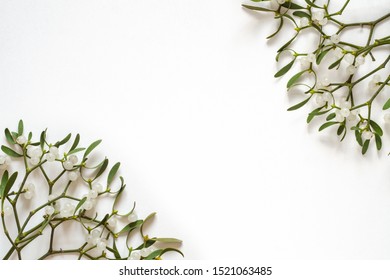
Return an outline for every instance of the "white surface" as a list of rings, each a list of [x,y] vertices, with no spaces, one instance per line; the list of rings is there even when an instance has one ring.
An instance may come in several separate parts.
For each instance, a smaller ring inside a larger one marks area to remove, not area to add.
[[[341,145],[332,131],[317,133],[318,124],[306,126],[305,121],[308,108],[289,114],[285,109],[293,104],[285,94],[285,79],[279,81],[272,78],[277,69],[274,58],[278,43],[267,43],[265,38],[272,30],[271,19],[241,9],[239,1],[13,1],[1,0],[0,5],[0,65],[1,127],[15,127],[20,118],[25,120],[26,127],[37,133],[47,127],[53,139],[60,138],[68,132],[80,133],[85,145],[96,139],[104,139],[100,151],[114,161],[122,161],[122,173],[130,188],[131,198],[136,200],[139,215],[145,215],[154,211],[159,212],[153,230],[154,235],[176,237],[185,240],[182,247],[187,259],[329,259],[378,259],[390,257],[390,198],[388,145],[385,140],[383,151],[379,154],[372,148],[364,158],[350,135]],[[354,5],[368,6],[364,1],[354,1]]]

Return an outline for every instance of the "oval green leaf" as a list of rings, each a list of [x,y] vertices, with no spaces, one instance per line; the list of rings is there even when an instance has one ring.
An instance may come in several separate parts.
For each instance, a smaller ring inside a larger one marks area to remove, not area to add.
[[[319,129],[319,131],[321,131],[333,125],[338,124],[339,124],[339,122],[331,121],[332,122],[327,122],[322,125],[321,126]]]
[[[1,148],[2,151],[6,154],[12,157],[21,157],[24,155],[17,153],[19,152],[17,152],[6,146],[2,145]]]
[[[276,78],[280,77],[282,76],[290,70],[293,65],[295,61],[295,57],[292,61],[279,70],[274,76]]]
[[[98,145],[102,142],[102,140],[98,140],[94,142],[86,149],[86,150],[83,156],[84,160]]]
[[[111,169],[108,175],[107,180],[107,186],[109,186],[112,182],[120,166],[120,162],[117,162]]]
[[[362,153],[363,155],[367,152],[370,142],[370,140],[366,140],[363,145],[362,149]]]
[[[372,120],[370,120],[370,126],[372,127],[376,134],[380,135],[378,136],[383,136],[383,131],[379,125],[375,122]]]
[[[311,94],[308,98],[301,102],[287,109],[287,111],[291,111],[296,110],[300,108],[306,104],[310,99],[312,96]]]
[[[290,79],[287,84],[287,88],[289,88],[294,85],[301,76],[306,72],[307,72],[307,70],[303,70],[305,71],[302,71],[296,74],[292,77]]]
[[[375,134],[375,139],[377,150],[380,150],[382,147],[382,142],[381,137],[377,134]]]
[[[7,127],[5,130],[5,136],[7,140],[10,144],[14,144],[16,143],[11,133]]]

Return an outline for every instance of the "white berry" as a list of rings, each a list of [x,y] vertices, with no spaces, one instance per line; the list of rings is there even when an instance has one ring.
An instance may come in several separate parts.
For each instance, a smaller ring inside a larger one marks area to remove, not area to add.
[[[55,211],[54,207],[49,205],[45,207],[45,213],[48,215],[52,215]]]
[[[137,251],[132,251],[130,256],[129,259],[130,260],[140,260],[141,256],[139,252]]]
[[[92,189],[93,190],[89,190],[87,197],[92,198],[92,199],[97,197],[98,196],[98,192],[97,191]]]
[[[367,130],[363,132],[362,135],[362,139],[366,140],[370,140],[373,136],[373,133],[370,131]]]
[[[350,114],[350,110],[347,108],[342,108],[340,111],[340,115],[344,117],[348,117]]]
[[[355,66],[359,66],[364,64],[365,62],[365,57],[361,55],[360,55],[356,57],[355,62]]]
[[[73,163],[69,160],[68,160],[63,163],[63,167],[67,170],[69,170],[73,169]]]
[[[77,180],[77,179],[79,175],[76,171],[72,171],[67,173],[68,177],[68,178],[70,181],[74,181]]]
[[[22,135],[22,136],[17,137],[16,142],[17,143],[21,145],[25,144],[27,141],[26,137]]]
[[[77,164],[78,160],[78,157],[75,155],[71,155],[70,157],[69,155],[69,160],[73,165]]]
[[[103,192],[103,187],[100,183],[96,183],[96,184],[92,186],[92,190],[94,190],[98,192],[99,193]]]
[[[340,35],[338,34],[333,34],[330,38],[331,42],[334,44],[338,44],[340,41]]]

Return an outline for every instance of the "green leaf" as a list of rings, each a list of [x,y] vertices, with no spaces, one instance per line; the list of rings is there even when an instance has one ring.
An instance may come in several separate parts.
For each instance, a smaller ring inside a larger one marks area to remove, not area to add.
[[[378,134],[379,136],[383,136],[383,131],[379,125],[375,122],[372,120],[370,120],[370,124],[371,126],[377,135]]]
[[[159,242],[168,243],[182,243],[182,240],[181,240],[174,238],[152,238],[155,240]]]
[[[327,122],[322,125],[319,129],[319,131],[321,131],[333,125],[338,124],[340,123],[338,122],[330,121],[332,122]]]
[[[329,121],[335,118],[336,116],[336,114],[334,113],[332,113],[330,114],[326,117],[327,122],[328,121]]]
[[[363,155],[367,152],[370,142],[370,140],[366,140],[363,145],[362,149],[362,153]]]
[[[167,252],[172,251],[174,251],[178,253],[184,257],[184,255],[180,250],[173,248],[168,248],[164,249],[160,256],[161,256]]]
[[[7,170],[5,170],[2,177],[0,187],[0,197],[3,197],[4,190],[6,186],[8,180],[9,174]]]
[[[112,182],[120,166],[120,162],[117,162],[111,169],[108,175],[107,180],[107,186],[109,186]]]
[[[244,4],[242,4],[242,8],[243,6],[244,8],[256,11],[272,12],[275,12],[273,11],[272,10],[260,7],[252,6]]]
[[[276,31],[272,34],[265,38],[268,39],[269,39],[275,36],[281,29],[284,23],[283,17],[280,17],[280,22],[278,27]]]
[[[104,217],[94,228],[98,228],[100,226],[105,224],[109,218],[110,217],[109,214],[106,214]]]
[[[144,221],[142,220],[138,220],[136,221],[131,223],[127,225],[123,228],[117,233],[119,235],[123,233],[130,232],[135,229],[142,225]]]
[[[363,146],[363,143],[361,133],[359,130],[355,130],[355,136],[356,140],[360,146]]]
[[[6,146],[2,145],[1,148],[2,151],[6,154],[12,157],[23,157],[23,155],[18,153],[10,148]]]
[[[69,133],[65,138],[60,141],[58,141],[58,142],[53,145],[57,147],[58,147],[62,145],[63,145],[69,141],[71,137],[71,133]]]
[[[303,9],[305,8],[301,6],[290,1],[284,3],[280,6],[282,6],[288,9],[295,9],[295,10],[299,9]]]
[[[18,134],[19,136],[23,135],[24,129],[23,121],[21,119],[18,124]]]
[[[320,53],[317,57],[316,60],[316,64],[318,65],[320,64],[322,60],[330,50],[332,48],[328,48],[330,49],[327,49],[321,52]]]
[[[308,70],[303,70],[305,71],[302,71],[296,74],[292,77],[290,79],[287,84],[287,88],[289,88],[296,83],[296,81]]]
[[[29,138],[27,138],[29,142],[31,141],[33,134],[32,136],[32,132],[29,132],[28,137]]]
[[[345,125],[341,124],[338,129],[337,131],[337,135],[339,136],[343,133],[346,128]]]
[[[74,149],[67,154],[69,155],[74,154],[81,151],[85,150],[85,148],[78,148]]]
[[[154,212],[152,213],[145,218],[140,228],[140,232],[142,237],[144,237],[145,236],[143,232],[143,228],[146,222],[147,222],[153,218],[156,214],[156,212]]]
[[[101,165],[99,170],[93,180],[97,179],[98,177],[102,175],[102,174],[106,169],[108,165],[109,161],[110,160],[106,159],[102,162],[104,163]]]
[[[161,255],[163,251],[163,249],[160,249],[156,250],[151,253],[146,257],[145,256],[144,260],[152,260]]]
[[[1,199],[5,199],[5,198],[8,194],[14,183],[18,175],[18,172],[16,172],[12,174],[9,178],[6,184],[1,197],[3,198]]]
[[[71,147],[69,151],[70,152],[76,149],[79,143],[80,139],[80,136],[81,135],[77,134]]]
[[[333,63],[328,67],[328,69],[332,69],[339,65],[341,63],[342,59],[341,57],[340,59],[339,59]]]
[[[381,137],[377,134],[375,134],[375,138],[377,150],[380,150],[382,147],[382,142]]]
[[[46,140],[46,131],[48,130],[45,130],[41,132],[40,139],[40,144],[42,151],[44,148],[44,147]]]
[[[86,150],[83,156],[83,160],[84,159],[99,145],[102,141],[103,140],[98,140],[94,142],[86,149]]]
[[[295,57],[292,61],[279,70],[274,76],[276,78],[280,77],[282,76],[290,70],[293,65],[295,61]]]
[[[296,110],[300,108],[306,104],[310,99],[312,96],[311,94],[308,98],[301,102],[287,109],[287,111],[291,111]]]
[[[294,11],[293,14],[294,15],[301,18],[304,17],[305,17],[311,20],[311,16],[307,13],[302,11]]]
[[[297,36],[298,34],[297,32],[294,36],[281,47],[279,48],[277,52],[279,53],[289,46]]]
[[[320,7],[312,2],[313,1],[307,0],[305,0],[306,3],[311,6],[317,8],[322,8]]]
[[[7,127],[5,130],[5,136],[7,140],[10,144],[14,144],[16,143],[11,133]]]
[[[87,199],[87,197],[84,197],[84,198],[80,200],[75,209],[74,214],[75,215],[78,209],[84,204]]]
[[[307,123],[310,123],[312,119],[316,116],[322,115],[327,113],[328,112],[330,111],[328,110],[324,111],[320,111],[326,106],[324,106],[314,109],[311,113],[310,112],[307,118]]]
[[[386,104],[384,104],[382,109],[385,110],[389,109],[390,107],[390,98],[384,103]]]
[[[114,255],[116,259],[121,259],[121,255],[119,254],[118,249],[116,245],[115,239],[113,239],[113,250],[111,251]]]

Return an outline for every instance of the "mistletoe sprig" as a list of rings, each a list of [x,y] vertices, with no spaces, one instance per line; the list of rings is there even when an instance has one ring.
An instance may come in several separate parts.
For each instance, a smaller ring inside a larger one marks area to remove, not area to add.
[[[302,69],[291,77],[287,83],[287,89],[301,88],[306,96],[302,101],[287,110],[291,111],[299,109],[313,99],[317,107],[308,114],[307,123],[311,122],[315,117],[326,116],[326,121],[320,126],[319,132],[331,126],[337,126],[337,133],[342,141],[345,137],[349,128],[354,132],[357,143],[362,147],[362,154],[366,153],[373,138],[379,151],[382,145],[383,130],[379,124],[373,120],[373,105],[379,95],[384,94],[384,89],[390,85],[390,76],[388,72],[388,65],[390,58],[390,35],[376,38],[375,31],[379,25],[389,21],[390,17],[389,12],[374,20],[368,21],[345,23],[339,18],[347,7],[350,0],[346,1],[339,10],[332,11],[328,0],[322,5],[317,1],[305,0],[303,4],[292,0],[252,0],[252,2],[259,2],[264,6],[254,5],[242,5],[246,8],[255,11],[272,13],[279,24],[277,30],[266,39],[272,38],[290,22],[295,31],[294,35],[277,50],[276,60],[279,61],[281,54],[288,53],[292,55],[292,60],[275,74],[276,78],[283,76],[292,69],[296,61],[300,61]],[[305,34],[308,30],[313,31],[318,39],[315,48],[309,52],[301,52],[293,49],[294,43],[300,39],[305,40]],[[343,39],[345,34],[353,31],[355,27],[366,28],[369,32],[364,44],[355,44]],[[385,54],[383,60],[375,64],[375,52]],[[337,80],[332,80],[325,74],[329,71],[336,72]],[[383,110],[390,109],[390,97],[381,105]],[[369,70],[360,66],[369,61],[371,65]],[[390,122],[390,114],[386,113],[384,117],[385,122]],[[384,77],[378,74],[383,69],[387,70]],[[368,93],[368,97],[363,96],[364,92]],[[365,99],[358,103],[357,99]]]
[[[7,128],[4,133],[9,146],[2,145],[1,149],[6,155],[0,155],[0,174],[1,224],[6,238],[9,242],[9,249],[2,259],[8,259],[12,258],[23,259],[22,250],[28,246],[34,246],[34,241],[41,237],[45,231],[49,231],[50,235],[47,252],[36,258],[44,259],[54,255],[63,254],[73,254],[79,259],[120,259],[145,260],[160,259],[166,252],[173,251],[183,254],[177,249],[165,245],[172,243],[181,243],[179,239],[150,237],[145,232],[145,224],[155,216],[154,212],[144,219],[139,219],[135,211],[135,202],[128,213],[119,213],[118,209],[120,196],[124,193],[126,185],[122,176],[117,180],[120,163],[116,163],[109,169],[109,161],[106,157],[99,164],[92,166],[90,160],[93,150],[100,144],[102,140],[95,141],[86,148],[79,147],[80,135],[76,135],[70,148],[66,148],[67,144],[71,139],[71,133],[63,139],[53,143],[48,142],[46,130],[41,133],[39,141],[33,141],[33,133],[24,134],[24,123],[20,120],[17,131],[12,132]],[[59,248],[57,243],[63,239],[58,229],[68,223],[77,223],[82,230],[84,241],[79,246],[68,248],[66,244],[61,244]],[[110,212],[98,213],[99,202],[105,197],[111,197]],[[23,172],[11,171],[17,163],[22,160]],[[36,207],[32,200],[44,197],[44,203]],[[137,231],[140,235],[140,244],[134,246]],[[58,174],[53,177],[49,176],[49,171],[57,170]],[[120,240],[126,244],[118,249]],[[84,191],[84,195],[77,195],[76,191]],[[15,183],[21,178],[20,186]],[[15,235],[10,229],[13,225]]]

